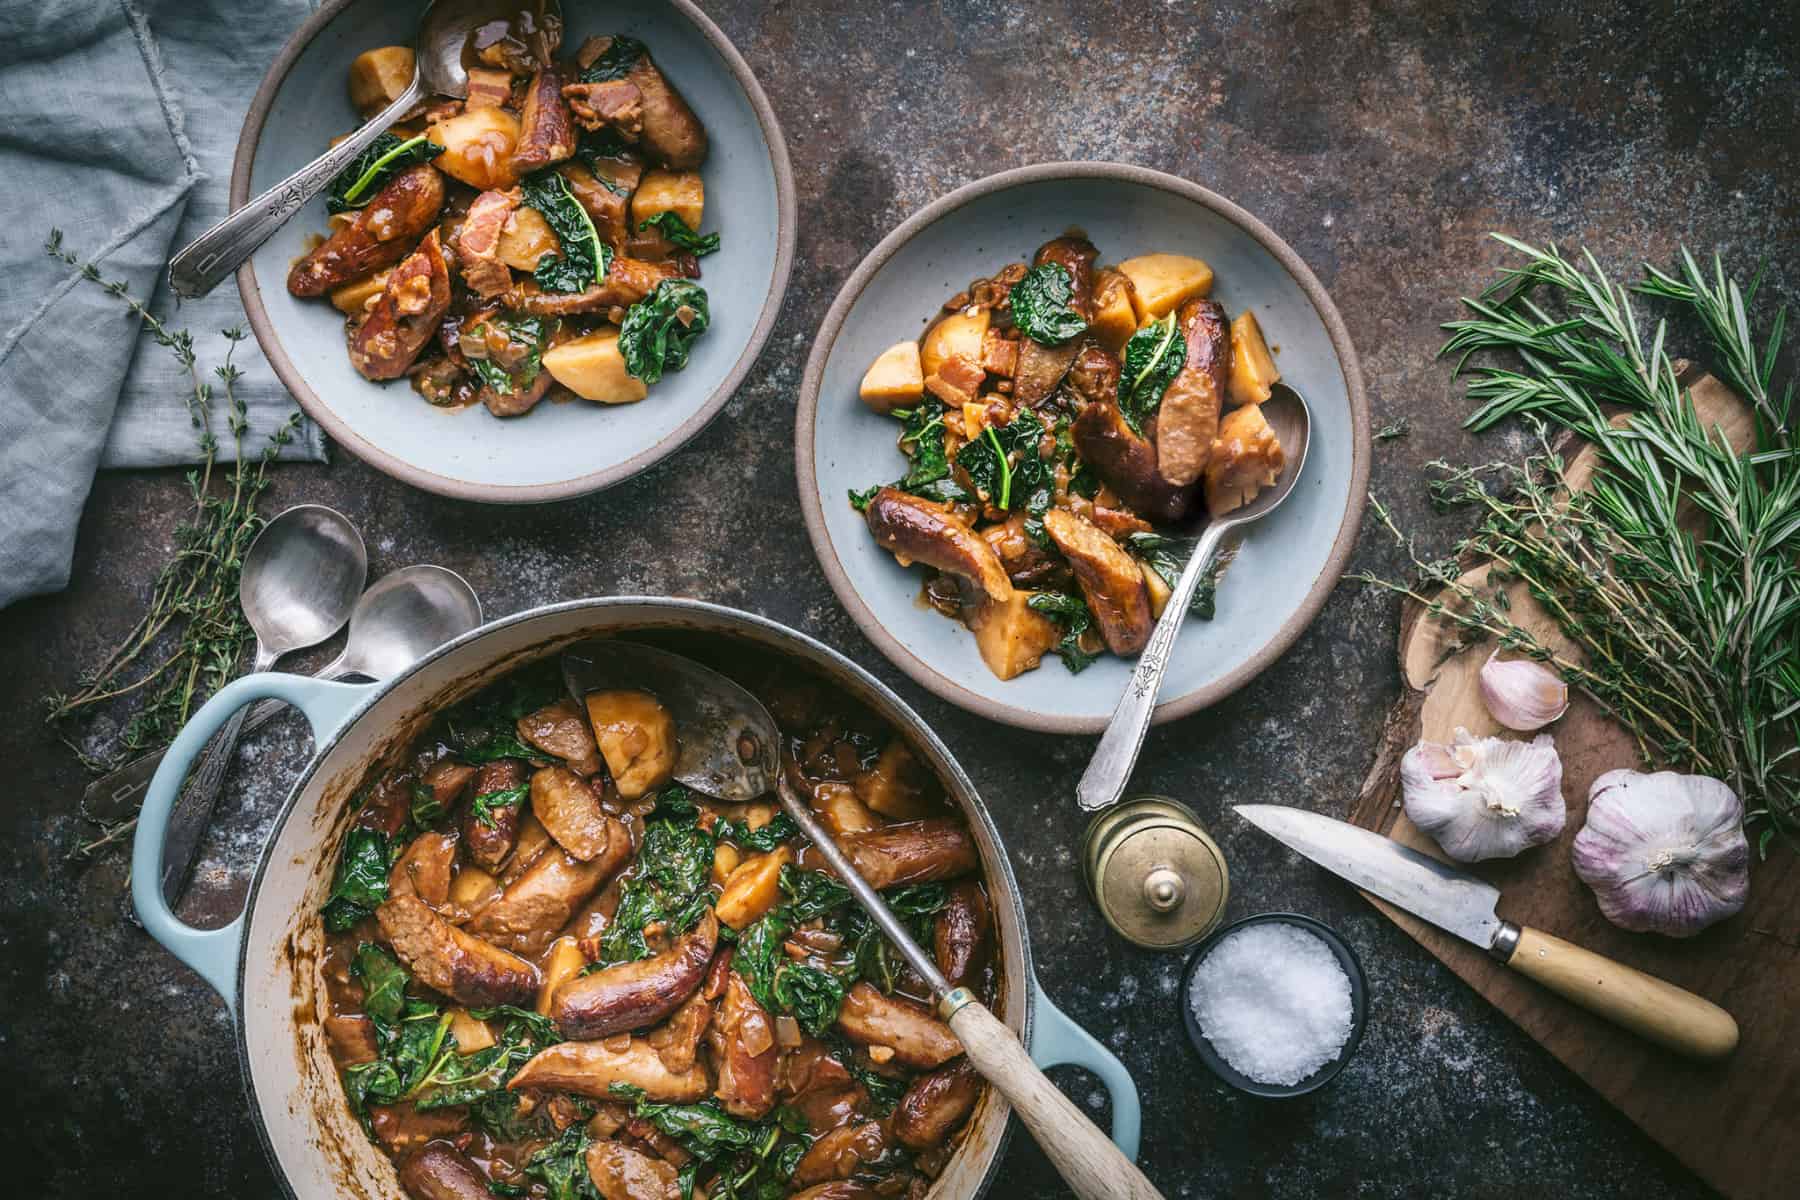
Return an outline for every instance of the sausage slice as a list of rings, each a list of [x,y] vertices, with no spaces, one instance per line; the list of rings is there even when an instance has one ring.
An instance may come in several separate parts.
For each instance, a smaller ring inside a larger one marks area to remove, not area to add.
[[[1078,584],[1110,650],[1125,657],[1143,650],[1153,627],[1148,590],[1136,560],[1106,534],[1084,518],[1062,509],[1052,508],[1044,516],[1045,529],[1073,567]]]
[[[592,1039],[653,1025],[674,1013],[701,984],[718,941],[719,922],[709,910],[696,927],[663,953],[639,961],[619,963],[573,979],[557,989],[551,999],[551,1015],[563,1036],[574,1039]]]
[[[317,297],[346,282],[364,277],[401,260],[437,220],[445,199],[444,177],[429,163],[415,165],[395,175],[350,222],[338,229],[330,238],[303,257],[291,268],[287,282],[289,292],[298,297]]]
[[[427,985],[470,1007],[500,1004],[530,1005],[538,984],[537,970],[528,962],[443,921],[417,896],[400,896],[383,903],[375,912],[381,929],[400,959]]]

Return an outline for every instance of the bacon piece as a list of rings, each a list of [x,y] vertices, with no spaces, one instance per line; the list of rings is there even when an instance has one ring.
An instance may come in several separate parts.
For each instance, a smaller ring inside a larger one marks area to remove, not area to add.
[[[451,302],[450,280],[437,229],[433,228],[420,244],[417,251],[394,268],[384,288],[361,317],[352,320],[347,328],[351,363],[365,378],[378,381],[398,378],[406,373],[437,329]]]
[[[567,102],[576,122],[593,132],[611,128],[627,143],[637,143],[642,133],[643,97],[637,86],[624,78],[595,83],[575,83],[562,87],[562,96]]]
[[[504,294],[512,285],[511,270],[498,256],[498,246],[508,220],[521,201],[521,191],[515,189],[483,191],[470,205],[456,239],[459,268],[469,288],[485,299]]]
[[[552,63],[541,67],[534,73],[526,90],[521,115],[521,136],[513,157],[513,167],[522,175],[571,158],[577,148],[577,135],[571,122],[570,111],[563,99],[563,77]]]
[[[983,367],[962,354],[954,354],[940,365],[938,371],[924,380],[925,388],[949,406],[958,407],[975,401],[985,376]]]
[[[580,293],[545,292],[532,281],[525,281],[508,293],[505,303],[508,308],[529,315],[562,316],[586,313],[603,313],[614,307],[627,307],[647,297],[662,280],[680,277],[679,265],[672,262],[653,263],[622,256],[613,258],[606,279]]]

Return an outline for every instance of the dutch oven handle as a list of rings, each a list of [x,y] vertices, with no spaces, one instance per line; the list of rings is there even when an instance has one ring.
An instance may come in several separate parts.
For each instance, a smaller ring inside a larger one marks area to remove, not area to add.
[[[1138,1155],[1141,1127],[1140,1101],[1135,1083],[1124,1064],[1089,1033],[1060,1010],[1050,999],[1040,983],[1033,979],[1036,996],[1032,1042],[1029,1053],[1034,1063],[1041,1068],[1063,1065],[1080,1066],[1096,1075],[1109,1094],[1112,1110],[1112,1141],[1125,1156],[1135,1162]]]
[[[193,765],[215,733],[244,705],[263,698],[275,698],[301,709],[311,725],[316,746],[323,746],[379,685],[338,683],[279,673],[261,673],[244,676],[219,690],[195,713],[168,748],[145,793],[134,838],[132,862],[132,893],[135,912],[152,937],[217,991],[231,1010],[237,1010],[237,971],[243,914],[221,928],[204,930],[185,925],[170,908],[160,889],[164,841],[173,808]]]

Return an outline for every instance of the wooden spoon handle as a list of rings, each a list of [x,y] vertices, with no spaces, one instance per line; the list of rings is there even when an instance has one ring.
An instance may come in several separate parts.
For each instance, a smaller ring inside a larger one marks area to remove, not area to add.
[[[1047,1079],[1009,1028],[978,1002],[969,1002],[952,1012],[948,1020],[974,1066],[1007,1099],[1072,1190],[1084,1200],[1161,1200],[1161,1195],[1145,1176],[1084,1113]]]
[[[1723,1058],[1736,1047],[1740,1033],[1734,1019],[1724,1009],[1687,990],[1540,931],[1523,927],[1508,965],[1569,1000],[1667,1049],[1702,1061]]]

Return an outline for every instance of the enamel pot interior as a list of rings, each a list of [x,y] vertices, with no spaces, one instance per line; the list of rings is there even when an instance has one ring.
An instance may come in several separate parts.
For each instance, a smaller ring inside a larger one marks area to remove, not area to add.
[[[239,983],[239,1046],[256,1124],[288,1192],[299,1197],[393,1198],[403,1195],[391,1162],[369,1140],[344,1101],[323,1030],[325,995],[320,963],[326,935],[316,914],[328,890],[338,842],[351,817],[350,797],[372,765],[403,748],[438,710],[515,669],[589,637],[644,636],[672,649],[701,654],[720,646],[769,652],[800,665],[886,719],[934,771],[967,819],[978,844],[1003,954],[997,1013],[1029,1043],[1032,987],[1023,911],[1004,849],[970,782],[938,739],[892,692],[854,664],[816,641],[757,617],[700,602],[619,598],[568,603],[511,617],[453,642],[383,689],[371,685],[372,699],[321,749],[286,802],[253,881],[246,911]],[[934,1197],[975,1197],[985,1190],[1005,1142],[1008,1108],[991,1088],[972,1118],[969,1136],[930,1194]]]

